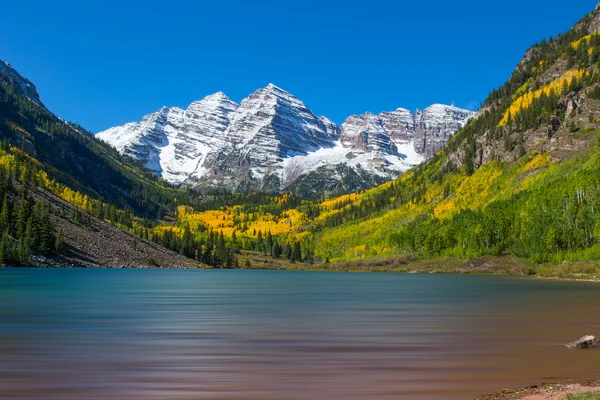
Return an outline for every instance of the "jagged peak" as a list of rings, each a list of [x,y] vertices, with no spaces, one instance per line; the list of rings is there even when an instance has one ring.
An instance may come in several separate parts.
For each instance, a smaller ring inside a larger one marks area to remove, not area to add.
[[[400,107],[393,111],[384,111],[379,114],[379,118],[396,118],[398,117],[406,119],[411,119],[414,117],[413,112],[405,108]]]
[[[9,78],[15,81],[18,85],[22,93],[35,103],[45,108],[44,104],[41,101],[39,95],[35,86],[31,81],[24,77],[6,61],[0,59],[0,73],[5,74]]]
[[[457,109],[459,108],[452,105],[449,105],[438,103],[434,103],[423,110],[443,109]]]
[[[448,105],[436,103],[431,105],[423,110],[421,111],[426,112],[445,112],[450,111],[462,113],[472,114],[476,114],[476,112],[471,110],[464,109],[453,105]]]
[[[289,93],[275,85],[271,83],[268,84],[268,85],[262,88],[260,88],[256,90],[247,97],[248,98],[253,98],[257,96],[261,96],[265,94],[277,96],[281,96],[279,95],[284,94],[291,96]]]
[[[275,91],[284,92],[289,93],[276,85],[272,83],[270,83],[263,89],[270,91]]]
[[[288,98],[297,99],[297,97],[292,94],[291,93],[272,83],[270,83],[265,87],[257,90],[255,93],[265,93],[273,95],[277,97],[284,98]]]
[[[283,89],[271,83],[266,86],[266,87],[258,89],[242,101],[240,105],[246,105],[250,102],[254,101],[258,98],[265,105],[272,107],[279,105],[282,105],[286,107],[307,108],[307,107],[299,98]]]
[[[349,119],[368,119],[377,118],[378,116],[372,112],[370,111],[368,111],[361,114],[353,114],[346,118]]]
[[[205,97],[203,100],[209,100],[228,101],[226,102],[232,101],[224,92],[220,91],[215,93],[214,93]]]
[[[224,107],[233,110],[240,106],[221,91],[216,93],[209,95],[200,100],[195,101],[190,104],[187,109],[188,111],[193,110],[199,108],[219,108]]]

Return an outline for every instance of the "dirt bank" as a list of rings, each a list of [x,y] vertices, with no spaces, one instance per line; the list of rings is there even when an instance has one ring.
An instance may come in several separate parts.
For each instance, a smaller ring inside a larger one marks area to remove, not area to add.
[[[600,391],[600,381],[588,381],[577,383],[560,382],[554,383],[546,383],[538,386],[538,385],[527,388],[510,390],[504,390],[491,395],[480,397],[475,400],[561,400],[569,395],[585,393],[589,392]]]

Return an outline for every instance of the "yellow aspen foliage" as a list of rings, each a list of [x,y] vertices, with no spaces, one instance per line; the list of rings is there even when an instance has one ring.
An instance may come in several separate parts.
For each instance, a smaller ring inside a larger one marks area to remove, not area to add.
[[[523,172],[534,170],[546,167],[552,164],[552,163],[548,154],[544,153],[543,154],[539,154],[526,164],[523,168]]]
[[[584,42],[588,42],[591,40],[592,36],[596,36],[596,35],[600,34],[600,32],[595,32],[591,34],[589,34],[587,35],[578,40],[571,43],[571,47],[575,50],[578,50],[579,46]]]
[[[27,137],[31,137],[31,134],[25,130],[21,127],[9,121],[8,124],[9,127],[13,130],[17,131],[21,133],[25,136]],[[12,146],[11,147],[12,149]]]
[[[590,73],[583,69],[578,70],[571,70],[566,72],[560,77],[547,84],[535,91],[528,92],[514,100],[500,122],[498,126],[506,126],[512,116],[513,117],[523,110],[524,110],[530,107],[534,100],[540,98],[544,94],[548,96],[554,94],[562,94],[572,83],[574,79],[580,79],[590,74]]]
[[[435,217],[439,217],[443,215],[443,214],[450,213],[454,210],[455,206],[455,202],[453,200],[449,200],[451,201],[444,202],[440,204],[434,209],[433,213]]]
[[[455,192],[455,196],[451,199],[444,200],[433,209],[433,215],[441,219],[447,219],[464,209],[478,209],[486,206],[493,197],[493,184],[501,177],[502,173],[499,163],[494,161],[485,165],[479,169],[472,175],[467,177],[462,176],[462,180]]]
[[[348,251],[348,256],[351,258],[356,258],[364,256],[364,255],[366,251],[366,245],[362,244],[364,245],[360,245],[350,248]]]
[[[53,182],[54,181],[50,180],[46,172],[41,170],[39,171],[38,171],[36,175],[36,179],[44,188],[48,188]]]
[[[284,205],[288,203],[289,200],[290,202],[291,196],[288,194],[284,194],[278,197],[277,198],[277,204],[280,205]]]
[[[188,206],[180,205],[181,206],[177,206],[177,220],[193,219],[194,215],[194,209]]]
[[[341,204],[350,203],[355,202],[360,199],[360,195],[355,193],[347,195],[341,196],[337,198],[324,201],[320,204],[321,208],[325,210],[329,210],[339,208],[338,206]]]
[[[512,98],[514,100],[528,92],[529,85],[531,84],[533,79],[530,79],[522,85],[515,93]]]

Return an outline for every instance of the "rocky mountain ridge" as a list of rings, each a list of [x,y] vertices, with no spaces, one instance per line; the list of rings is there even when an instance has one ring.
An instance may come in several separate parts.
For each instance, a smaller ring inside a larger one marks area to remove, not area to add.
[[[13,82],[13,87],[17,88],[21,93],[40,106],[45,107],[41,101],[35,85],[30,81],[18,73],[11,65],[4,61],[0,59],[0,73],[9,79]]]
[[[343,191],[363,189],[392,178],[436,153],[447,141],[450,136],[462,127],[474,116],[473,112],[443,105],[434,105],[414,114],[404,108],[375,115],[371,113],[349,117],[340,127],[327,118],[316,116],[299,98],[272,84],[253,93],[238,105],[220,92],[193,103],[185,110],[177,107],[164,108],[145,116],[137,123],[130,123],[98,133],[97,137],[116,148],[119,152],[135,158],[152,171],[171,183],[205,187],[226,187],[236,190],[266,190],[275,192],[286,189],[302,176],[312,173],[317,187],[325,179],[330,180],[328,167],[342,165],[351,169],[357,174],[356,182]]]

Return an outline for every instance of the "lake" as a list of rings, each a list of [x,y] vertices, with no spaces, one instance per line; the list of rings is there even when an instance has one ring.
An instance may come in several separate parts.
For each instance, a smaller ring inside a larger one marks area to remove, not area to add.
[[[235,399],[468,399],[506,387],[531,385],[549,378],[597,378],[600,374],[600,351],[570,351],[560,345],[586,334],[600,335],[600,284],[508,277],[437,275],[223,270],[8,269],[0,269],[0,398],[5,399]]]

